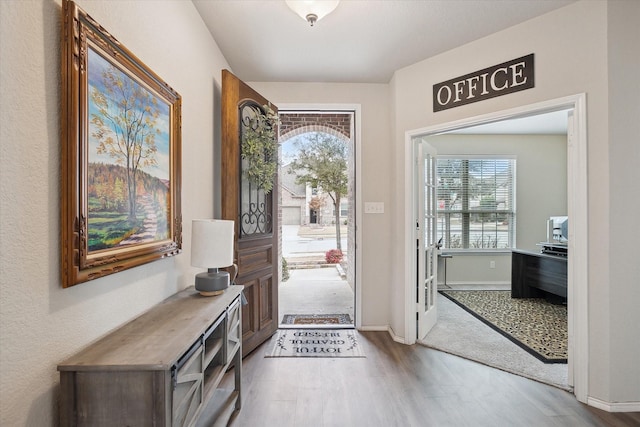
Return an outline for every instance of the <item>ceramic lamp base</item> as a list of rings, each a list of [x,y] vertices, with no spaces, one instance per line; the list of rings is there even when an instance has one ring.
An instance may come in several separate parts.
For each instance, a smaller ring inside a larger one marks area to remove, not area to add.
[[[230,286],[230,277],[228,272],[224,271],[220,271],[216,268],[211,268],[207,271],[196,275],[195,282],[195,288],[202,296],[213,296],[221,294]]]

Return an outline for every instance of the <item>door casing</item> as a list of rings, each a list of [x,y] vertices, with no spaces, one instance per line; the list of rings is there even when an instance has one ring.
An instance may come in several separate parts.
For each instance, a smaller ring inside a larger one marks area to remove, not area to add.
[[[355,305],[354,309],[355,317],[355,329],[362,329],[362,311],[361,307],[362,299],[361,289],[362,265],[361,255],[362,239],[361,228],[358,224],[362,224],[362,209],[358,208],[362,206],[361,199],[361,169],[361,145],[360,141],[361,129],[361,104],[331,104],[313,103],[308,104],[302,103],[279,103],[278,107],[280,113],[308,111],[318,111],[353,112],[355,122],[353,127],[354,133],[353,138],[353,142],[355,150],[355,197],[354,204],[356,223],[355,237],[356,241],[355,262]]]

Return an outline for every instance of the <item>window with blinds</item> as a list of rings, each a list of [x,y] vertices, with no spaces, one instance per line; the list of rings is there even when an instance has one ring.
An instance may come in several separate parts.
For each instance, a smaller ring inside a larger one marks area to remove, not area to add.
[[[511,157],[505,158],[470,156],[438,156],[437,163],[438,220],[437,230],[438,239],[442,239],[443,247],[450,249],[471,250],[497,250],[515,247],[515,177],[516,159]]]

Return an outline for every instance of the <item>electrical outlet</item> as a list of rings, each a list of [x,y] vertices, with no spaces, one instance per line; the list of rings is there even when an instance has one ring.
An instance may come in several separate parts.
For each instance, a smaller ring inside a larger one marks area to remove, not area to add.
[[[490,262],[490,268],[493,269],[495,268],[495,262],[496,261],[492,260]]]

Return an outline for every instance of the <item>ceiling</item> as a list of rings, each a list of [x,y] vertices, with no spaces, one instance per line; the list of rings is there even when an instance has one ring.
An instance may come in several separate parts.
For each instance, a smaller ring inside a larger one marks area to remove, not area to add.
[[[312,27],[285,5],[285,0],[192,0],[235,75],[247,82],[331,82],[354,83],[389,83],[394,71],[530,19],[571,3],[576,0],[342,0],[334,11],[319,21]],[[566,134],[566,112],[556,112],[543,115],[510,120],[456,131],[456,133]]]
[[[284,0],[192,0],[195,6],[228,62],[234,74],[243,80],[251,82],[312,82],[389,83],[394,71],[538,16],[571,3],[576,0],[342,0],[334,11],[316,23],[313,27],[289,9]]]

